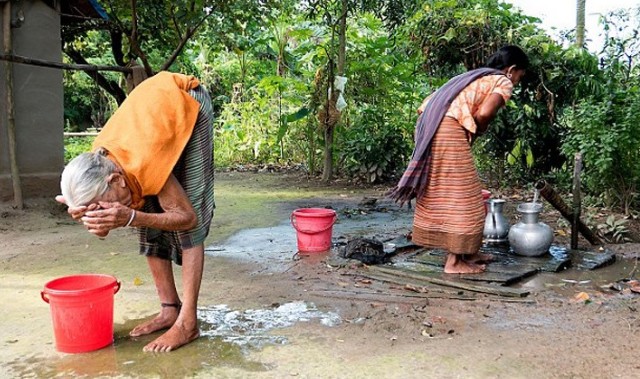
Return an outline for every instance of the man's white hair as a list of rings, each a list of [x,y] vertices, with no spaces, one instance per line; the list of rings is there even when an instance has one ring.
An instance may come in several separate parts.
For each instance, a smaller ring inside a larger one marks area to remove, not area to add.
[[[111,173],[117,171],[117,166],[110,159],[106,158],[107,151],[101,148],[94,152],[81,154],[72,160],[65,168],[61,177],[61,191],[67,205],[73,207],[88,205],[90,201],[98,196],[103,195],[109,188],[108,178]]]

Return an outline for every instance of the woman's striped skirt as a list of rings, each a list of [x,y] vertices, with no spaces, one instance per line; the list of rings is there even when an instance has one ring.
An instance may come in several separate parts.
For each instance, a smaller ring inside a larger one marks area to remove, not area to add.
[[[424,196],[417,200],[414,218],[412,237],[413,242],[421,246],[445,249],[448,253],[459,254],[474,254],[478,252],[482,241],[485,215],[481,191],[481,184],[473,160],[466,130],[454,118],[444,117],[432,141],[431,150],[431,159],[429,168],[427,188]]]

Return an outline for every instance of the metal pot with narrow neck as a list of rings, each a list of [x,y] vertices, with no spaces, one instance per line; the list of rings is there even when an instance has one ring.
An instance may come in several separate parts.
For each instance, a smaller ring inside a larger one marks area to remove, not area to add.
[[[510,227],[508,220],[503,216],[503,207],[506,201],[502,199],[489,199],[484,202],[487,204],[487,214],[485,218],[485,222],[483,232],[483,236],[486,243],[506,243]]]
[[[510,245],[515,254],[525,256],[540,256],[547,253],[553,241],[553,231],[547,224],[537,221],[542,210],[542,203],[522,203],[517,207],[517,211],[521,214],[521,220],[510,228],[508,237]]]

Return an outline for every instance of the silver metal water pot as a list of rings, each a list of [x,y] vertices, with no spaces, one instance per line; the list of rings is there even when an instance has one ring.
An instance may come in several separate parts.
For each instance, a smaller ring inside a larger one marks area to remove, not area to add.
[[[503,216],[503,207],[506,202],[504,199],[489,199],[484,202],[487,204],[487,213],[484,226],[483,235],[485,242],[490,243],[502,243],[506,242],[510,227],[508,220]]]
[[[532,203],[520,203],[516,210],[522,215],[521,221],[512,226],[508,235],[509,242],[511,247],[516,254],[524,256],[539,256],[547,253],[554,239],[553,231],[547,224],[537,221],[542,210],[542,204],[530,202]]]

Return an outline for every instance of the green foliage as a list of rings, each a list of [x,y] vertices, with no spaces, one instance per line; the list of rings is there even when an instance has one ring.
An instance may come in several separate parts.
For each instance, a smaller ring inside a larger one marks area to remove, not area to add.
[[[248,37],[263,44],[251,46],[241,53],[246,65],[243,73],[241,60],[235,54],[217,54],[214,62],[204,71],[220,74],[224,88],[245,88],[240,96],[233,95],[230,102],[223,104],[216,138],[216,160],[219,165],[230,165],[248,161],[259,163],[272,162],[305,161],[311,172],[315,171],[323,143],[321,130],[317,128],[316,111],[326,98],[327,43],[331,37],[329,30],[300,19],[296,20],[290,17],[287,29],[282,27],[282,21],[272,21],[269,28],[245,32]],[[348,104],[343,116],[344,125],[336,128],[336,155],[348,172],[359,172],[359,166],[376,167],[375,180],[391,177],[405,162],[415,118],[415,109],[420,98],[419,92],[424,86],[415,84],[414,74],[417,63],[407,58],[403,51],[395,49],[381,21],[369,14],[362,14],[351,26],[348,33],[349,53],[348,66],[349,78],[344,95]],[[386,160],[376,151],[380,147],[391,153]],[[243,82],[231,84],[234,79]]]
[[[357,123],[349,127],[345,133],[342,154],[347,172],[352,176],[369,183],[374,183],[387,180],[400,169],[403,169],[408,161],[407,150],[409,152],[408,139],[402,125],[388,121],[393,119],[392,115],[385,115],[375,109],[365,109],[360,112]]]
[[[69,137],[65,139],[64,148],[65,148],[64,157],[64,161],[65,165],[74,158],[79,155],[86,152],[91,151],[91,146],[95,137]]]
[[[89,81],[87,76],[79,72],[64,72],[64,109],[65,131],[70,132],[75,132],[82,131],[91,125],[92,112],[93,106],[92,102],[94,98],[91,94],[93,85]]]
[[[89,128],[98,128],[102,127],[116,106],[114,99],[91,78],[95,74],[78,71],[65,71],[63,75],[65,132],[81,132]],[[67,42],[68,48],[76,51],[80,50],[95,56],[88,63],[100,65],[108,65],[112,60],[109,43],[104,34],[96,31],[88,31],[72,41]],[[119,74],[111,73],[100,73],[105,77],[113,80],[117,78]],[[69,58],[65,57],[65,63],[72,63]]]
[[[587,163],[584,178],[589,190],[594,193],[609,192],[615,199],[613,204],[623,206],[627,213],[634,198],[636,189],[640,183],[640,167],[638,163],[640,158],[640,84],[636,81],[623,86],[611,88],[611,93],[602,100],[591,97],[577,103],[575,108],[567,110],[565,118],[569,128],[565,137],[564,152],[569,156],[576,152],[582,152]]]
[[[512,5],[496,0],[428,0],[423,2],[403,26],[400,34],[407,40],[413,42],[413,47],[423,53],[425,68],[435,76],[448,76],[462,65],[468,69],[476,68],[483,65],[487,57],[503,45],[516,43],[524,37],[538,32],[533,23],[539,20],[513,10]]]
[[[484,65],[486,58],[502,46],[508,44],[521,45],[530,56],[531,68],[521,88],[517,89],[512,99],[492,124],[487,137],[480,138],[485,163],[492,159],[495,163],[493,169],[508,170],[508,175],[497,175],[509,177],[512,182],[533,180],[541,171],[562,165],[563,161],[559,153],[559,144],[554,127],[553,104],[557,100],[551,91],[546,91],[542,80],[548,58],[553,57],[553,61],[562,61],[560,55],[563,50],[560,45],[549,38],[536,24],[538,20],[513,9],[511,5],[497,0],[426,0],[401,29],[399,34],[409,41],[409,51],[419,51],[423,57],[423,66],[429,75],[426,82],[439,86],[453,76],[463,71]],[[551,100],[544,103],[547,97]]]
[[[582,152],[585,165],[584,180],[589,191],[594,194],[602,194],[606,204],[620,206],[626,214],[630,213],[636,199],[636,192],[640,182],[640,167],[637,163],[640,159],[640,68],[637,63],[640,52],[640,45],[624,37],[609,36],[605,50],[610,52],[603,61],[605,67],[601,70],[604,80],[600,86],[601,90],[576,102],[575,106],[567,107],[563,120],[567,126],[564,136],[563,152],[569,157],[578,152]]]
[[[303,160],[304,154],[304,140],[298,140],[298,150],[289,145],[289,141],[302,131],[297,129],[287,134],[284,126],[292,125],[305,117],[308,113],[302,107],[304,98],[299,97],[299,93],[304,93],[307,88],[301,88],[302,84],[296,80],[273,76],[268,76],[242,95],[247,101],[233,101],[224,105],[218,121],[220,125],[216,132],[216,161],[218,165],[227,166],[246,162],[261,163],[272,163],[292,160],[297,161]],[[284,145],[290,146],[285,153]]]
[[[605,222],[597,225],[597,234],[602,238],[610,242],[617,243],[628,242],[632,240],[628,237],[629,231],[627,227],[628,219],[616,219],[614,215],[609,215],[605,221]]]
[[[503,169],[509,170],[512,183],[519,181],[534,181],[552,171],[558,172],[566,166],[566,156],[562,154],[561,137],[566,126],[557,119],[564,109],[587,96],[602,94],[604,79],[598,65],[598,58],[585,50],[573,47],[566,49],[537,26],[538,20],[514,10],[511,5],[497,0],[430,0],[424,2],[402,28],[402,34],[410,42],[411,49],[420,51],[424,57],[424,66],[431,75],[430,81],[437,85],[439,78],[446,79],[462,71],[482,65],[487,57],[503,44],[515,44],[520,46],[529,54],[531,65],[520,87],[515,90],[512,100],[491,125],[487,140],[482,143],[488,159],[506,160],[506,164],[497,164]]]
[[[423,97],[418,93],[424,87],[416,82],[415,70],[419,64],[417,59],[408,57],[404,51],[397,49],[394,41],[388,38],[388,32],[383,28],[383,24],[371,14],[362,14],[353,25],[348,36],[350,57],[348,67],[350,74],[346,95],[350,104],[348,108],[348,124],[340,138],[343,142],[338,144],[341,158],[348,173],[371,183],[389,179],[405,167],[413,144],[413,131],[416,119],[416,108]]]
[[[618,12],[602,17],[607,45],[598,56],[553,39],[538,27],[539,20],[525,15],[500,0],[355,1],[347,0],[348,12],[345,107],[335,131],[334,155],[339,170],[370,182],[388,180],[401,172],[412,149],[416,110],[422,99],[459,72],[482,65],[488,55],[504,44],[519,44],[528,54],[532,63],[526,77],[488,131],[473,144],[474,157],[483,176],[499,186],[524,185],[544,178],[560,189],[570,189],[574,152],[583,152],[586,198],[608,205],[619,205],[632,214],[640,177],[640,104],[638,11]],[[327,98],[330,72],[335,69],[337,18],[341,14],[342,0],[315,0],[310,2],[249,0],[229,2],[219,0],[174,2],[145,0],[137,2],[137,35],[133,35],[134,19],[130,1],[104,0],[112,20],[89,29],[69,27],[64,34],[65,52],[79,51],[94,65],[145,63],[155,70],[166,68],[198,76],[211,93],[217,118],[215,147],[216,163],[221,166],[249,163],[306,163],[311,173],[317,173],[325,139],[317,118]],[[65,73],[65,121],[69,132],[100,124],[110,109],[90,77],[81,73]],[[120,73],[100,73],[119,88],[125,86]],[[68,154],[74,154],[76,141],[68,139]]]

